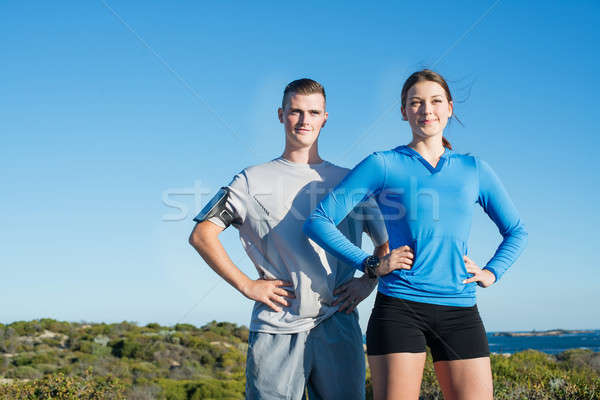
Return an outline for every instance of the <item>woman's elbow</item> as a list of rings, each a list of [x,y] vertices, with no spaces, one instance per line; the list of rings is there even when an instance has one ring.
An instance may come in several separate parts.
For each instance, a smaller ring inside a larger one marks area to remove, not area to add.
[[[528,240],[528,233],[523,224],[519,224],[504,235],[502,236],[512,238],[512,240],[516,240],[516,241],[520,242],[520,246],[521,248],[525,248],[527,244]]]
[[[521,234],[521,236],[523,244],[523,248],[526,247],[526,246],[528,242],[528,237],[529,235],[527,231],[524,227],[522,227]]]

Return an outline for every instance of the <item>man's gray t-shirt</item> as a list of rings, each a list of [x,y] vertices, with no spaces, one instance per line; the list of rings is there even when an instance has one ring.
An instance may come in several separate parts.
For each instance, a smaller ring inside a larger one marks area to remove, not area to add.
[[[290,306],[277,313],[262,302],[255,302],[250,325],[250,331],[285,334],[309,330],[337,311],[338,306],[330,306],[335,299],[334,289],[354,277],[355,269],[330,255],[303,234],[302,227],[303,223],[324,196],[330,192],[350,171],[325,161],[318,164],[301,164],[290,162],[282,157],[263,164],[247,168],[235,176],[228,186],[230,193],[225,207],[235,216],[232,225],[238,229],[241,241],[246,252],[256,267],[260,277],[267,279],[278,279],[292,283],[296,299],[288,299]],[[371,200],[357,206],[350,215],[339,224],[337,228],[357,246],[361,245],[362,232],[366,232],[377,246],[384,244],[388,239],[382,217],[376,204]],[[210,218],[212,222],[224,228],[223,223],[217,218]]]

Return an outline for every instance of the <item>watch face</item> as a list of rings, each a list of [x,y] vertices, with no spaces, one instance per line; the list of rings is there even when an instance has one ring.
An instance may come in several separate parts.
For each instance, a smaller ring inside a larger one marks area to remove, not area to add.
[[[374,256],[369,256],[366,261],[367,266],[371,268],[376,268],[378,267],[380,262],[378,258]]]
[[[368,277],[372,279],[377,278],[377,275],[376,270],[379,265],[379,260],[378,258],[373,256],[369,256],[365,261],[365,272],[367,273]]]

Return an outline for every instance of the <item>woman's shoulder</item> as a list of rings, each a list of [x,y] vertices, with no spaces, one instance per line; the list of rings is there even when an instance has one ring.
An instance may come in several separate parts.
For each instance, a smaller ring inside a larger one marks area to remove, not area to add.
[[[459,162],[467,166],[471,166],[476,168],[481,161],[481,158],[477,155],[470,152],[466,152],[464,153],[455,151],[451,151],[448,158],[455,162]]]

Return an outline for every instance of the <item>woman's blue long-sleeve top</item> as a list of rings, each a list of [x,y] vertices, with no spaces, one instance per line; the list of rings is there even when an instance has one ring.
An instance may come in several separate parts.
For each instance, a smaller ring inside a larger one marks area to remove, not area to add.
[[[456,306],[473,306],[476,302],[476,283],[462,284],[472,274],[467,273],[463,257],[468,251],[467,245],[475,202],[480,204],[497,226],[503,239],[494,255],[484,268],[490,270],[498,280],[515,261],[526,245],[527,234],[516,209],[501,182],[487,163],[472,155],[462,154],[446,149],[435,168],[414,150],[406,146],[400,146],[392,150],[373,153],[356,166],[345,178],[318,206],[304,225],[304,232],[328,252],[361,270],[363,260],[369,255],[351,243],[336,227],[352,210],[354,206],[368,197],[374,196],[384,217],[391,249],[407,245],[413,249],[415,257],[411,270],[396,270],[380,278],[378,291],[390,296],[426,303]]]

